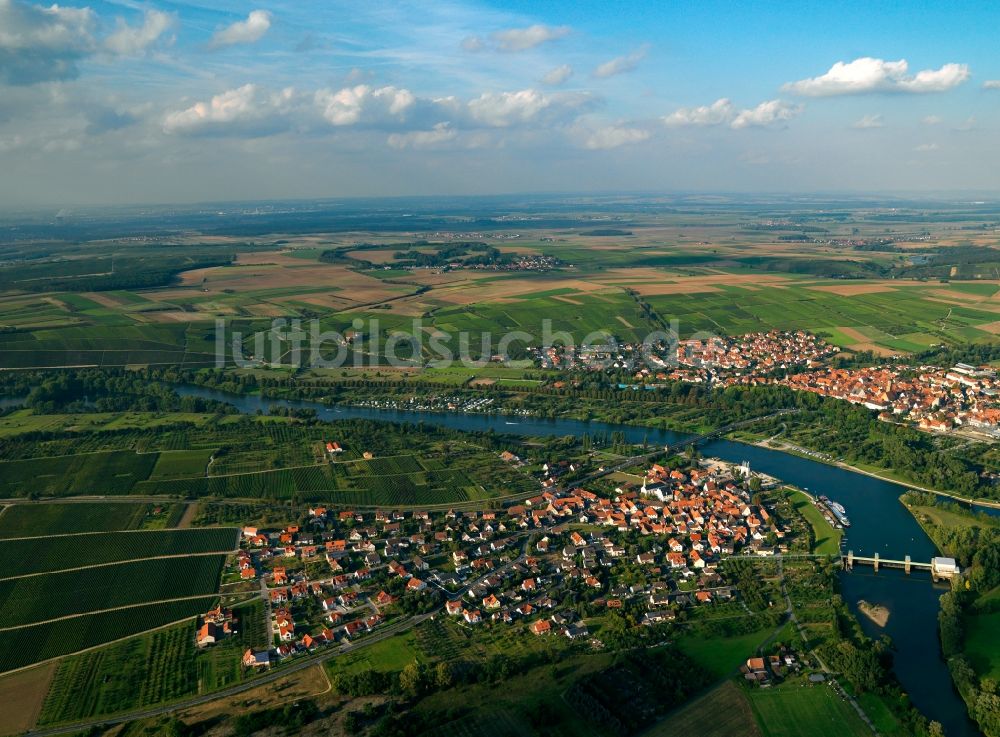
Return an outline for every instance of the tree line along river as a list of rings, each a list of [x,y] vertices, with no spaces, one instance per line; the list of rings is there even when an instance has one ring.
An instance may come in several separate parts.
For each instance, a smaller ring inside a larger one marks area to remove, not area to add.
[[[965,705],[955,690],[945,662],[940,658],[937,629],[938,599],[948,586],[932,584],[926,571],[907,575],[901,570],[884,568],[877,574],[868,567],[857,567],[854,572],[840,574],[841,593],[857,617],[859,599],[887,607],[891,614],[884,630],[864,616],[858,617],[864,631],[873,638],[888,633],[896,647],[894,671],[916,707],[930,719],[941,722],[948,737],[972,737],[981,733],[968,718]],[[701,445],[703,454],[736,463],[749,461],[751,468],[818,495],[824,495],[846,507],[852,524],[845,537],[844,550],[851,549],[858,555],[900,559],[909,554],[914,561],[927,562],[938,553],[934,545],[899,499],[904,486],[790,454],[717,438]],[[313,401],[267,399],[256,395],[236,395],[202,387],[181,386],[178,393],[226,402],[245,413],[267,412],[272,406],[315,410],[321,420],[362,418],[377,421],[434,425],[462,431],[486,431],[527,436],[575,436],[622,433],[627,441],[655,446],[683,442],[685,434],[647,427],[563,419],[547,419],[491,414],[428,412],[345,406],[330,407]]]

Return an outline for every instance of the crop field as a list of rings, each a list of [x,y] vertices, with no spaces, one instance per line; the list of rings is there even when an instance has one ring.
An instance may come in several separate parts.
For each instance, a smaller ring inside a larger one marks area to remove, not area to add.
[[[727,681],[695,700],[683,706],[657,725],[642,733],[642,737],[672,737],[697,734],[701,737],[761,737],[761,732],[754,721],[749,702],[743,690],[731,681]]]
[[[70,657],[60,662],[38,720],[39,725],[81,720],[170,701],[197,692],[193,624],[188,622],[129,639],[95,650]]]
[[[768,689],[755,689],[750,692],[750,701],[764,737],[799,737],[804,734],[813,737],[870,737],[871,731],[849,704],[844,701],[827,685],[803,687],[799,684],[787,683],[779,687]]]
[[[0,512],[0,539],[90,532],[140,529],[152,515],[153,505],[132,503],[76,502],[70,503],[23,504],[10,505]]]
[[[165,600],[217,593],[224,555],[144,560],[73,571],[49,573],[17,579],[0,580],[0,627],[13,628],[57,618]]]
[[[42,623],[4,632],[0,640],[0,673],[93,647],[187,618],[191,618],[210,609],[216,600],[215,595],[201,598],[175,602],[149,604],[127,609],[89,614],[74,619],[71,627],[64,621]],[[33,647],[24,647],[25,642],[31,642]]]
[[[209,461],[215,449],[198,449],[196,450],[176,450],[160,452],[155,465],[149,477],[152,480],[183,478],[204,475]]]
[[[206,528],[199,529],[93,533],[58,537],[38,537],[25,540],[0,541],[0,559],[4,560],[4,567],[0,575],[0,580],[18,576],[156,557],[231,551],[236,548],[239,532],[236,528]]]
[[[93,309],[73,312],[66,323],[67,312],[74,309],[73,300],[84,300],[79,295],[63,294],[58,297],[63,321],[58,314],[41,313],[50,317],[47,323],[34,317],[24,327],[37,329],[0,336],[0,368],[19,368],[75,365],[120,366],[135,364],[165,364],[213,365],[212,344],[206,342],[195,332],[189,333],[187,324],[161,325],[136,325],[135,320],[115,315],[113,311],[95,304]]]
[[[48,664],[0,677],[0,704],[8,705],[17,704],[17,708],[8,708],[0,709],[0,735],[11,735],[22,734],[35,726],[56,670],[56,663],[52,662]]]
[[[0,494],[7,496],[26,496],[32,493],[49,496],[68,496],[78,494],[127,494],[135,483],[148,478],[157,461],[157,454],[140,454],[124,450],[8,461],[0,462]]]
[[[930,344],[990,340],[990,331],[975,327],[997,321],[1000,303],[973,296],[945,301],[934,295],[932,286],[887,287],[883,291],[841,295],[824,289],[824,283],[793,283],[750,291],[745,288],[721,286],[713,293],[659,295],[646,298],[661,318],[679,320],[682,338],[701,330],[734,335],[769,329],[805,329],[830,336],[831,343],[868,350],[869,344],[900,352],[924,351]]]
[[[475,453],[462,456],[430,456],[400,455],[347,462],[224,475],[215,475],[205,478],[149,480],[138,483],[132,491],[137,494],[211,496],[230,498],[288,499],[296,495],[305,500],[367,506],[442,504],[488,498],[501,494],[515,493],[532,488],[528,479],[491,456]]]

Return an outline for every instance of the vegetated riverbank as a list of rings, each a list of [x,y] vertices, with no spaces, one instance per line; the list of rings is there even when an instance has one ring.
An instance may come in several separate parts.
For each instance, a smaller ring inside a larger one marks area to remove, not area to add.
[[[942,596],[939,626],[941,644],[953,682],[967,706],[968,712],[988,737],[1000,736],[1000,697],[997,692],[997,677],[1000,673],[1000,641],[996,636],[1000,623],[1000,517],[983,512],[978,513],[928,494],[909,492],[900,498],[916,521],[944,554],[954,557],[963,568],[963,575],[953,583],[952,590]]]
[[[782,452],[838,467],[849,471],[906,487],[910,489],[951,499],[958,502],[1000,510],[1000,502],[980,497],[970,498],[948,491],[919,485],[899,476],[890,469],[876,467],[876,471],[833,458],[828,454],[821,451],[806,448],[771,437],[762,439],[743,439],[748,435],[754,435],[749,431],[740,431],[744,438],[733,435],[727,436],[728,439]]]

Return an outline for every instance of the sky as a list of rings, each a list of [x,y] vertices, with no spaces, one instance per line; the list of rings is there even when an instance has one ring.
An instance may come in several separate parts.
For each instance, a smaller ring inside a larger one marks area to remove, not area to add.
[[[0,203],[7,207],[60,208],[67,206],[327,197],[613,191],[706,192],[1000,192],[1000,2],[718,2],[707,0],[649,2],[398,0],[266,1],[69,0],[58,5],[0,0]]]

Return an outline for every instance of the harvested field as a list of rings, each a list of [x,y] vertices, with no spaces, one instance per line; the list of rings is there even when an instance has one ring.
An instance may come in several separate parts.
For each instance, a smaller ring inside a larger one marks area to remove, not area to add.
[[[980,324],[975,326],[977,329],[982,330],[991,334],[996,335],[1000,335],[1000,321],[995,321],[995,322]]]
[[[977,303],[985,300],[988,297],[958,291],[943,289],[932,289],[927,292],[927,294],[951,300],[956,300],[960,303],[966,303],[970,302]]]
[[[40,666],[0,678],[0,704],[11,705],[17,704],[16,708],[0,708],[0,735],[11,735],[23,733],[34,727],[37,720],[57,667],[55,661]]]
[[[111,308],[118,308],[126,306],[126,303],[117,299],[106,293],[96,292],[87,292],[82,294],[82,296],[99,304]]]
[[[862,283],[860,284],[828,285],[816,286],[808,286],[807,289],[832,293],[841,296],[850,296],[895,291],[895,287],[881,283]]]
[[[841,332],[849,338],[853,339],[860,343],[867,342],[871,339],[855,328],[843,327],[838,326],[836,329]]]

